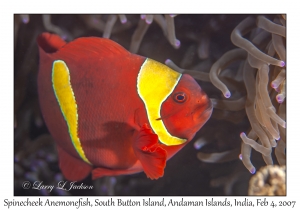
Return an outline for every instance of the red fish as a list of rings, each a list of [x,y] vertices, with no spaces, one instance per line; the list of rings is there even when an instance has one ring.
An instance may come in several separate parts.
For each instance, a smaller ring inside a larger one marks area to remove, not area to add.
[[[43,116],[47,126],[56,143],[59,157],[59,166],[66,179],[74,181],[82,180],[91,173],[93,179],[104,176],[110,176],[135,173],[143,171],[150,179],[156,179],[163,176],[166,162],[170,158],[189,142],[209,118],[212,111],[212,106],[208,97],[193,78],[188,75],[183,75],[156,61],[129,52],[118,44],[108,39],[92,37],[79,38],[68,43],[55,34],[43,33],[37,39],[40,57],[38,80],[38,86],[39,100]]]

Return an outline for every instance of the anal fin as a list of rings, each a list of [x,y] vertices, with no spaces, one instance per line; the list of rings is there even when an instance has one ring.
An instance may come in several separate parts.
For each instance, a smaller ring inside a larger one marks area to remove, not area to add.
[[[141,128],[137,136],[135,136],[133,145],[135,153],[137,157],[140,161],[147,176],[151,179],[157,179],[163,176],[164,172],[164,169],[166,165],[167,152],[162,147],[161,148],[159,143],[158,136],[152,132],[153,131],[149,128],[148,128],[147,124],[144,124]]]
[[[70,181],[79,181],[87,177],[92,170],[92,166],[82,160],[79,159],[74,157],[69,154],[63,149],[59,146],[57,146],[57,148],[59,156],[59,165],[62,172],[65,178]]]

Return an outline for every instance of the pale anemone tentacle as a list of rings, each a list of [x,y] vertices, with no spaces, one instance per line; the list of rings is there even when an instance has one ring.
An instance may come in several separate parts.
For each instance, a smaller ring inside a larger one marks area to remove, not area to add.
[[[122,14],[120,14],[118,15],[121,23],[123,24],[127,22],[127,18],[126,15]]]
[[[279,93],[276,97],[277,102],[279,103],[283,103],[284,100],[286,96],[286,88],[285,86],[286,80],[284,80],[279,87]],[[284,127],[286,126],[281,126]]]
[[[80,15],[80,16],[88,27],[96,30],[100,32],[103,32],[104,31],[105,23],[101,18],[101,15]]]
[[[25,24],[29,23],[30,19],[30,18],[29,14],[20,14],[20,17],[23,23]]]
[[[213,64],[210,70],[209,77],[210,75],[210,79],[214,86],[221,90],[225,98],[229,98],[231,95],[231,94],[227,87],[218,77],[219,74],[221,70],[227,67],[228,65],[236,60],[245,59],[246,55],[247,55],[246,51],[237,48],[229,51],[222,56],[218,61]]]
[[[285,18],[281,18],[283,17],[279,15],[279,20],[282,26],[286,27],[286,22]]]
[[[263,145],[268,151],[268,153],[265,152],[260,145],[256,142],[251,142],[253,143],[252,147],[255,147],[257,151],[261,152],[266,157],[267,163],[268,164],[272,164],[273,162],[269,156],[270,156],[272,151],[268,136],[265,133],[256,117],[255,112],[255,104],[256,92],[257,86],[256,88],[256,83],[253,72],[254,70],[246,61],[244,68],[244,80],[247,92],[246,108],[246,112],[252,128],[253,130],[259,138]]]
[[[285,165],[286,163],[286,155],[285,151],[286,145],[286,130],[284,128],[280,127],[278,127],[280,132],[280,140],[278,141],[277,146],[275,149],[275,154],[278,161],[280,165]],[[284,119],[285,119],[286,107],[285,108],[286,104],[284,103],[283,103],[279,105],[278,113],[281,118]]]
[[[222,152],[216,153],[208,153],[198,152],[197,154],[197,158],[200,160],[204,162],[213,163],[219,163],[228,162],[234,160],[235,160],[241,150],[238,148],[235,149],[234,149]]]
[[[154,14],[153,20],[159,25],[162,30],[165,37],[167,37],[167,24],[165,19],[163,15],[157,14],[155,16]]]
[[[112,30],[113,27],[117,20],[117,15],[109,15],[107,21],[105,25],[103,34],[103,38],[110,38],[110,37]]]
[[[283,37],[286,37],[286,34],[285,27],[284,27],[273,22],[266,18],[267,17],[262,16],[258,16],[257,19],[257,26],[273,34],[277,34]]]
[[[151,24],[153,21],[154,15],[146,15],[145,18],[145,20],[147,24]]]
[[[43,23],[46,29],[47,30],[51,32],[53,32],[57,34],[63,38],[64,39],[65,39],[69,38],[67,34],[59,27],[53,24],[52,25],[51,19],[51,15],[49,14],[44,14],[43,16],[42,14]]]
[[[167,27],[167,31],[168,39],[172,46],[174,46],[175,49],[178,49],[180,46],[180,42],[177,38],[176,40],[175,32],[174,19],[175,16],[169,15],[165,15]]]
[[[137,53],[138,50],[140,46],[142,40],[145,34],[149,27],[149,24],[146,24],[144,20],[142,19],[140,19],[138,25],[138,26],[133,35],[131,41],[129,51],[132,53]]]
[[[252,147],[248,144],[244,143],[244,140],[241,145],[241,155],[240,153],[239,157],[242,161],[245,166],[249,171],[250,173],[254,174],[256,172],[256,168],[253,165],[250,158],[251,156]],[[251,130],[248,135],[249,137],[249,138],[257,140],[257,136],[253,130]]]
[[[280,73],[276,76],[275,81],[274,79],[271,83],[271,86],[275,89],[277,89],[280,85],[281,84],[282,84],[285,79],[286,75],[286,69],[281,69]]]
[[[211,97],[211,101],[212,103],[214,108],[219,109],[231,111],[237,111],[241,110],[245,108],[246,97],[245,96],[235,100],[220,100],[212,98]]]
[[[275,34],[272,34],[272,42],[275,50],[279,56],[281,60],[285,61],[286,59],[286,52],[285,47],[283,41],[283,37],[280,36]]]
[[[189,70],[183,69],[177,66],[172,60],[168,59],[165,62],[166,65],[178,72],[182,74],[187,74],[191,75],[194,79],[204,81],[210,82],[209,75],[208,73],[194,70]]]
[[[233,31],[231,35],[231,39],[233,43],[234,44],[239,47],[245,50],[252,55],[258,59],[259,59],[273,65],[276,65],[281,67],[285,66],[285,62],[281,61],[269,56],[262,52],[253,45],[250,41],[246,40],[243,36],[245,34],[250,30],[255,27],[255,21],[252,17],[248,17],[239,24]]]
[[[258,74],[259,77],[257,77],[258,85],[258,89],[257,96],[260,97],[262,102],[263,102],[263,106],[259,107],[262,113],[261,114],[267,113],[273,120],[277,122],[280,126],[285,127],[285,122],[275,113],[275,109],[271,102],[268,91],[267,86],[268,88],[268,82],[269,66],[256,58],[250,54],[249,53],[248,58],[249,64],[253,66],[251,67],[257,68],[259,69]]]
[[[276,52],[272,41],[270,41],[269,44],[268,48],[267,46],[268,51],[267,54],[271,56],[274,56]]]

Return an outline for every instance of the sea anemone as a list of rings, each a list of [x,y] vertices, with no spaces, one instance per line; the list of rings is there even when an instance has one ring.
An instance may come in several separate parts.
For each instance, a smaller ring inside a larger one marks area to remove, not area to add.
[[[260,15],[256,17],[250,16],[239,23],[234,29],[231,34],[231,40],[238,48],[230,50],[222,55],[211,67],[209,73],[198,71],[179,68],[175,63],[168,59],[165,63],[174,69],[182,73],[186,73],[191,75],[196,79],[204,81],[209,81],[223,93],[224,99],[219,99],[211,98],[215,108],[230,111],[238,111],[245,109],[251,126],[247,135],[242,131],[240,135],[242,141],[240,158],[246,167],[251,173],[255,173],[256,170],[250,160],[252,148],[261,153],[266,164],[271,165],[273,161],[271,156],[272,152],[272,147],[275,147],[275,154],[280,165],[285,165],[285,148],[286,136],[285,132],[286,124],[285,120],[286,74],[286,53],[285,49],[286,25],[284,15],[277,15],[270,20],[264,16]],[[239,61],[239,66],[234,67],[236,74],[231,79],[231,83],[236,83],[240,82],[237,89],[230,90],[228,82],[228,71],[222,74],[231,64]],[[218,159],[225,161],[224,157],[233,152],[225,152],[209,156],[211,160],[205,159],[209,162]],[[241,95],[238,99],[231,99],[232,92],[236,95]],[[204,154],[200,153],[197,156],[204,161]],[[246,95],[242,95],[244,87],[246,88]],[[196,144],[201,144],[198,140]]]

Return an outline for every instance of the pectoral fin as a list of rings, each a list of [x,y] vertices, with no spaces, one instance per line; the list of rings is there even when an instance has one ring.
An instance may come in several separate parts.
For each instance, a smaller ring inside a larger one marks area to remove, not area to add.
[[[152,132],[152,130],[146,125],[148,124],[144,124],[141,128],[138,134],[135,136],[133,144],[134,150],[137,157],[139,159],[148,178],[153,179],[157,179],[163,176],[164,172],[164,169],[166,165],[167,152],[161,147],[159,143],[158,136]]]

